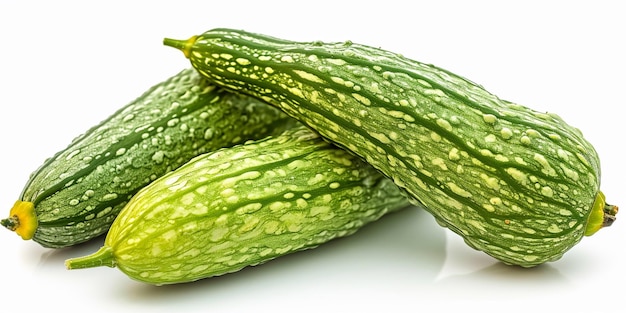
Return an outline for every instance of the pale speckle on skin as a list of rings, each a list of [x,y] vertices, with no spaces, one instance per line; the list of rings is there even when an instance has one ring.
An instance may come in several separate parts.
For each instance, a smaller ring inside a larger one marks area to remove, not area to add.
[[[223,239],[229,232],[229,228],[227,227],[222,227],[224,226],[220,227],[214,227],[211,232],[209,237],[211,241],[219,241]]]
[[[501,198],[497,197],[494,197],[489,200],[492,205],[501,205],[503,203]]]
[[[435,158],[431,161],[432,163],[432,164],[439,167],[440,169],[445,171],[448,170],[448,169],[444,160],[440,158]]]
[[[563,229],[559,227],[559,226],[555,224],[551,224],[547,229],[548,232],[553,233],[559,233],[563,231]]]
[[[224,197],[228,197],[236,193],[235,189],[231,188],[225,188],[220,192],[220,196]]]
[[[561,139],[560,135],[553,133],[552,133],[548,135],[549,138],[553,140],[557,141]]]
[[[424,89],[424,94],[434,96],[445,97],[446,95],[442,90],[438,89]]]
[[[430,136],[433,141],[436,142],[440,142],[442,138],[441,137],[438,133],[434,132],[431,132]]]
[[[324,194],[321,199],[325,203],[329,203],[331,202],[333,198],[331,194]]]
[[[481,149],[480,152],[481,155],[488,157],[494,157],[493,153],[489,150],[487,149]]]
[[[264,225],[264,232],[267,234],[278,234],[280,231],[280,223],[277,221],[266,221]]]
[[[244,224],[240,227],[238,231],[242,233],[248,232],[252,230],[259,224],[260,220],[260,218],[254,215],[248,215],[244,222]]]
[[[499,180],[498,179],[494,177],[490,177],[483,173],[482,175],[481,173],[481,177],[484,181],[487,186],[493,189],[497,190],[501,189],[500,188]]]
[[[156,151],[153,155],[151,159],[156,163],[159,164],[163,162],[164,161],[165,153],[162,151]]]
[[[538,259],[538,256],[534,255],[525,255],[524,254],[523,259],[529,262],[532,262]]]
[[[448,156],[448,158],[453,161],[460,160],[461,156],[460,157],[459,150],[457,148],[453,148],[449,151]]]
[[[244,66],[249,65],[251,64],[250,60],[243,58],[237,58],[236,61],[238,64]]]
[[[553,197],[554,195],[552,188],[548,186],[545,186],[541,188],[541,194],[547,197]]]
[[[116,199],[118,196],[118,194],[114,193],[108,193],[110,194],[106,194],[100,199],[103,201],[108,201]]]
[[[259,210],[263,207],[261,203],[255,202],[257,203],[251,203],[244,205],[236,210],[236,213],[240,215],[253,213]]]
[[[484,138],[485,142],[490,143],[496,142],[497,140],[495,135],[494,134],[490,134],[488,135]]]
[[[270,211],[275,212],[282,210],[285,208],[285,202],[279,201],[278,201],[271,203],[269,206]]]
[[[297,199],[296,200],[296,207],[300,208],[301,209],[306,208],[308,206],[308,202],[303,198],[299,198]]]
[[[85,191],[83,197],[88,199],[88,198],[92,197],[95,193],[95,191],[90,189]]]
[[[523,165],[528,165],[524,159],[520,157],[514,157],[514,159],[518,164]]]
[[[495,159],[500,162],[507,162],[510,160],[505,156],[500,154],[496,154],[498,155],[495,155]]]
[[[579,179],[579,173],[569,168],[563,164],[561,164],[561,167],[565,175],[569,178],[575,181],[578,181]]]
[[[77,150],[75,150],[71,152],[66,156],[66,160],[69,160],[81,152],[78,148]]]
[[[463,197],[468,198],[472,196],[468,191],[460,187],[453,182],[450,182],[447,184],[451,191],[458,195]]]
[[[542,172],[548,175],[552,176],[556,176],[556,172],[551,166],[545,157],[545,156],[542,155],[535,152],[534,159],[536,161],[543,167]]]
[[[539,131],[538,133],[537,131],[533,129],[529,129],[525,131],[527,132],[526,133],[529,137],[536,138],[540,137]]]
[[[287,55],[285,55],[280,58],[280,61],[288,63],[293,63],[294,61],[294,60],[291,56]]]
[[[468,220],[467,222],[468,224],[473,226],[477,229],[481,231],[486,231],[482,223],[478,221],[474,220]]]
[[[346,64],[346,61],[342,59],[327,59],[328,62],[335,65],[342,66]]]
[[[317,83],[324,83],[324,81],[322,79],[315,75],[305,71],[297,70],[293,70],[294,74],[295,73],[302,78]]]
[[[294,88],[289,88],[289,91],[293,94],[300,98],[304,98],[304,94],[300,88],[292,87]]]
[[[353,93],[352,96],[361,103],[367,106],[370,106],[371,104],[371,103],[370,99],[361,95],[357,93]]]
[[[189,205],[193,203],[195,198],[195,194],[193,193],[186,193],[181,199],[181,203],[185,205]]]
[[[345,80],[343,78],[334,76],[330,78],[332,81],[340,85],[344,85],[345,84]]]
[[[388,144],[392,141],[384,134],[380,133],[371,133],[370,135],[374,138],[381,142],[381,143]]]
[[[484,114],[483,117],[483,119],[486,123],[491,124],[495,124],[497,121],[497,117],[495,115],[491,114]]]
[[[95,216],[98,218],[102,217],[110,213],[113,211],[113,207],[109,207],[111,206],[104,208],[105,209],[101,211]]]
[[[390,72],[386,71],[382,73],[383,78],[386,79],[392,79],[396,77],[396,74],[392,72]]]
[[[504,127],[500,130],[501,137],[506,140],[506,139],[510,139],[513,135],[512,131],[508,128]]]
[[[167,123],[167,124],[169,127],[173,127],[177,125],[179,121],[179,119],[177,118],[172,118],[174,119],[170,119]]]
[[[483,204],[483,207],[486,211],[491,212],[495,212],[495,207],[493,205],[489,204]]]
[[[449,132],[453,130],[453,128],[452,126],[447,120],[443,119],[439,118],[441,119],[437,119],[436,124],[437,122],[437,125]]]
[[[560,209],[559,212],[560,215],[567,216],[571,216],[572,214],[572,212],[568,210],[564,209]]]
[[[307,182],[308,185],[313,185],[317,184],[323,180],[324,179],[324,175],[317,173],[314,177],[310,178]]]
[[[399,136],[397,132],[392,131],[392,132],[389,133],[389,138],[395,141],[396,140],[400,137]]]
[[[515,168],[507,168],[505,171],[514,179],[519,183],[523,185],[526,185],[530,183],[530,181],[527,175],[523,172]]]

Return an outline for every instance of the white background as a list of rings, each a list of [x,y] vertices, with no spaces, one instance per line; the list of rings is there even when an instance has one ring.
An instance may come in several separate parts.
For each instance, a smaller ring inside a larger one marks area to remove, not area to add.
[[[619,1],[454,1],[236,1],[111,1],[98,3],[86,1],[0,1],[0,207],[8,213],[31,172],[49,156],[68,145],[70,140],[159,82],[190,65],[180,52],[162,45],[163,36],[182,39],[215,27],[238,28],[300,41],[352,41],[388,49],[451,70],[480,84],[501,97],[539,110],[557,113],[571,124],[580,128],[602,157],[602,188],[610,203],[626,205],[624,193],[623,115],[625,82],[625,11]],[[102,244],[101,239],[74,248],[50,251],[0,228],[1,271],[0,311],[5,312],[31,312],[36,309],[82,312],[334,312],[342,311],[417,312],[428,309],[446,312],[450,309],[492,311],[614,312],[626,306],[623,284],[626,278],[624,247],[626,224],[619,217],[615,224],[580,242],[559,261],[530,269],[505,266],[466,246],[459,237],[438,226],[429,214],[414,208],[388,216],[351,236],[236,273],[189,284],[155,287],[133,281],[116,269],[106,268],[66,271],[63,260],[93,252]]]

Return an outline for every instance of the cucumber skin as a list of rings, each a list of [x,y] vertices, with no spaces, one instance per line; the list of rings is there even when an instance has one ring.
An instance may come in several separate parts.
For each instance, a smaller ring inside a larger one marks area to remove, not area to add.
[[[84,242],[105,233],[120,210],[135,192],[163,174],[176,168],[195,156],[209,151],[277,133],[296,124],[283,113],[253,98],[229,92],[208,82],[190,67],[152,87],[142,95],[78,137],[65,149],[57,153],[32,174],[19,199],[34,203],[39,224],[32,240],[47,248],[61,248]]]
[[[102,248],[92,255],[66,261],[69,269],[99,266],[117,267],[132,279],[155,285],[184,283],[237,271],[245,267],[257,265],[287,254],[316,247],[335,238],[351,235],[365,225],[387,214],[409,206],[409,201],[395,184],[355,156],[326,142],[315,133],[303,126],[288,130],[280,136],[270,137],[198,156],[176,170],[166,174],[138,192],[121,212],[108,233]]]
[[[439,223],[461,236],[468,245],[505,263],[529,267],[559,259],[583,238],[593,204],[600,194],[600,160],[595,150],[578,129],[568,124],[555,114],[539,112],[499,98],[473,82],[441,68],[406,58],[396,53],[354,43],[297,42],[245,31],[229,29],[213,29],[186,41],[165,39],[165,44],[182,50],[197,70],[218,85],[263,99],[310,127],[335,144],[358,155],[391,178],[405,191],[414,203],[423,204]]]

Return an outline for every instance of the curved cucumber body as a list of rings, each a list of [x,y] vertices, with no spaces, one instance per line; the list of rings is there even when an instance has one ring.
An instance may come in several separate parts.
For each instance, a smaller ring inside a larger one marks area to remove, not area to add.
[[[119,211],[135,192],[163,174],[176,168],[193,157],[209,151],[278,133],[295,123],[284,113],[253,98],[229,92],[210,83],[191,68],[185,70],[154,86],[142,95],[75,139],[70,145],[50,158],[32,174],[10,215],[2,224],[17,232],[25,239],[31,239],[46,247],[56,248],[68,246],[89,240],[106,232]]]
[[[556,260],[581,240],[583,236],[611,223],[617,207],[606,204],[600,192],[600,161],[593,147],[579,131],[554,114],[542,113],[497,97],[471,81],[435,66],[421,63],[392,52],[353,43],[296,42],[238,30],[214,29],[185,41],[165,39],[165,44],[182,50],[196,69],[216,84],[263,99],[307,125],[335,144],[356,154],[389,177],[409,195],[413,202],[424,204],[440,223],[463,237],[468,244],[506,263],[528,267]],[[603,223],[587,223],[594,207]]]
[[[179,168],[163,176],[137,193],[120,213],[106,237],[104,247],[92,255],[66,261],[69,269],[102,266],[117,267],[133,279],[157,285],[187,282],[237,271],[244,267],[259,264],[289,253],[315,247],[334,238],[350,235],[367,223],[378,219],[386,213],[408,206],[409,202],[396,185],[358,158],[327,143],[311,131],[302,127],[285,131],[282,135],[223,149],[197,157]]]

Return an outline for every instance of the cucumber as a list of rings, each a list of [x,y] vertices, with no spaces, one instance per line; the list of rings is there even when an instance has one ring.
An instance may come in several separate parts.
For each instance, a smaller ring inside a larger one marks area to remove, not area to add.
[[[133,279],[155,285],[182,283],[225,274],[269,261],[283,255],[306,249],[310,249],[330,240],[352,234],[366,224],[376,220],[385,214],[409,206],[409,201],[395,184],[355,156],[324,141],[315,133],[301,125],[275,137],[270,137],[198,156],[176,170],[168,173],[138,192],[120,213],[108,232],[103,247],[93,254],[65,261],[67,268],[72,269],[102,266],[116,267]]]
[[[178,167],[193,157],[206,152],[273,134],[278,134],[288,127],[293,126],[297,123],[280,111],[256,99],[227,91],[212,84],[202,77],[191,67],[152,87],[142,95],[75,139],[67,147],[44,162],[31,176],[25,186],[21,195],[2,224],[26,240],[31,239],[45,247],[58,248],[74,245],[104,234],[120,210],[134,193],[163,174]]]
[[[390,178],[405,191],[413,202],[423,204],[439,223],[463,237],[467,244],[505,263],[529,267],[559,259],[584,237],[612,223],[618,207],[606,203],[600,188],[600,160],[594,148],[578,130],[554,114],[541,112],[497,97],[471,81],[438,67],[413,60],[393,52],[356,43],[297,42],[234,29],[214,29],[186,40],[165,39],[163,44],[182,50],[194,68],[218,85],[262,99],[310,127],[332,143],[357,155]]]

